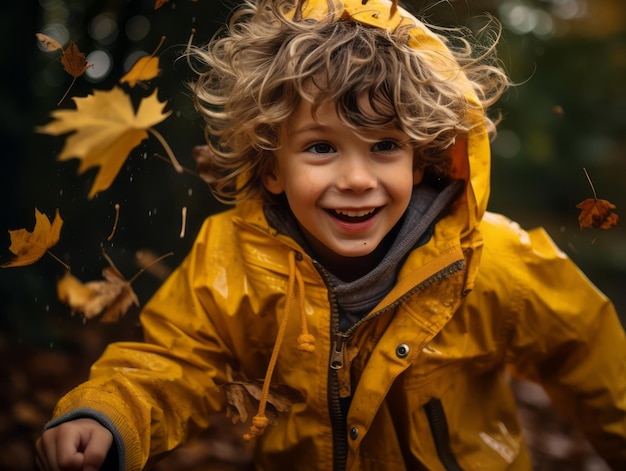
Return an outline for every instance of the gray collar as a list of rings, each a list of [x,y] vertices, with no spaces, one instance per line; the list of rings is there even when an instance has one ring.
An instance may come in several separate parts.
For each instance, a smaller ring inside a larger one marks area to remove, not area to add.
[[[348,282],[344,282],[331,273],[326,272],[332,281],[330,288],[334,291],[340,310],[340,330],[344,331],[374,308],[394,286],[398,272],[404,260],[413,248],[425,244],[431,237],[434,224],[446,211],[451,202],[457,197],[463,186],[463,181],[454,181],[440,191],[423,184],[415,187],[407,211],[395,229],[396,235],[390,248],[381,261],[375,268],[361,278]],[[297,222],[285,201],[285,204],[273,205],[266,205],[264,211],[269,224],[281,233],[291,236],[314,258],[313,253],[307,245],[298,227]]]

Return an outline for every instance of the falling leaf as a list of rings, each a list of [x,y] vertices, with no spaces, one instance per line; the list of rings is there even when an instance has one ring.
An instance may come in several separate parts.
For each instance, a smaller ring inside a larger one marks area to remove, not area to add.
[[[36,38],[41,44],[45,50],[49,52],[63,49],[60,43],[51,37],[42,33],[36,33]]]
[[[64,50],[61,58],[61,62],[63,65],[66,72],[75,78],[82,76],[90,66],[85,59],[85,54],[80,51],[77,45],[72,41],[69,46]]]
[[[577,205],[576,207],[582,210],[578,218],[580,228],[597,228],[608,229],[617,225],[619,218],[617,214],[610,211],[616,208],[615,205],[606,200],[598,199],[595,187],[586,168],[582,168],[593,192],[593,198],[586,199]]]
[[[128,73],[123,76],[120,80],[120,83],[127,83],[132,87],[136,86],[137,83],[150,80],[156,77],[160,73],[159,64],[159,58],[154,56],[145,56],[138,59]]]
[[[127,83],[132,87],[136,86],[139,83],[150,80],[158,76],[160,72],[159,65],[159,58],[155,55],[165,41],[166,37],[162,36],[159,43],[154,51],[151,55],[139,58],[133,65],[127,74],[120,79],[120,83]]]
[[[35,224],[32,233],[25,229],[11,230],[9,231],[11,242],[9,249],[15,256],[12,260],[2,265],[2,267],[13,267],[29,265],[35,262],[45,255],[47,251],[59,241],[61,228],[64,223],[57,208],[53,222],[51,223],[48,217],[35,208]]]
[[[69,47],[64,50],[61,58],[61,62],[66,72],[71,75],[73,79],[70,85],[61,99],[58,103],[58,106],[65,99],[78,77],[82,76],[91,65],[87,63],[84,52],[82,54],[75,43],[71,42]]]
[[[587,198],[576,206],[577,208],[581,209],[578,219],[580,228],[595,228],[608,229],[617,225],[619,221],[619,216],[610,210],[617,208],[615,205],[606,200],[593,198]]]
[[[225,390],[227,402],[227,416],[231,418],[232,422],[236,423],[237,421],[246,422],[249,417],[253,417],[257,412],[263,384],[262,380],[254,381],[238,381],[226,383],[222,386]],[[298,391],[286,385],[272,385],[270,388],[267,402],[266,415],[270,424],[277,424],[278,413],[287,411],[293,403],[304,401],[302,394]]]
[[[100,316],[100,322],[115,322],[125,315],[129,308],[133,305],[139,306],[139,300],[131,286],[135,279],[145,271],[160,263],[165,258],[171,256],[173,251],[156,258],[134,275],[130,280],[126,280],[106,253],[103,250],[103,255],[110,265],[101,272],[105,280],[94,281],[83,283],[72,275],[69,270],[57,284],[57,295],[60,301],[70,305],[72,313],[79,312],[84,318],[89,319]]]
[[[68,271],[57,283],[57,294],[60,301],[69,305],[73,313],[77,312],[89,319],[100,316],[100,322],[115,322],[125,315],[129,308],[133,305],[139,306],[139,301],[129,282],[113,267],[109,266],[104,269],[102,273],[105,280],[91,281],[84,284]]]
[[[111,91],[95,91],[92,95],[74,99],[76,110],[57,110],[52,113],[53,121],[38,128],[38,132],[54,135],[59,135],[74,131],[67,139],[64,147],[58,158],[64,160],[75,158],[82,159],[78,171],[82,173],[93,167],[100,167],[89,193],[90,198],[99,192],[109,188],[131,151],[148,137],[148,131],[155,132],[151,127],[165,119],[171,112],[164,113],[163,109],[166,103],[158,101],[157,90],[150,96],[141,101],[136,113],[130,98],[120,87],[114,87]]]
[[[164,4],[169,2],[169,0],[156,0],[154,10],[161,8]]]

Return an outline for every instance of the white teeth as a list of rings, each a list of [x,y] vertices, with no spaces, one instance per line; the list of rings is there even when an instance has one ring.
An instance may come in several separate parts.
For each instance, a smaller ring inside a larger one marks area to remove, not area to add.
[[[369,208],[365,209],[354,210],[342,209],[336,209],[335,212],[349,217],[361,217],[371,213],[376,209],[374,208]]]

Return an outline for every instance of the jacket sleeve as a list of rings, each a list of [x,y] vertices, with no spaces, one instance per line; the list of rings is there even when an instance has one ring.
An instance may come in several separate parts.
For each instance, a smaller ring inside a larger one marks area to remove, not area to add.
[[[196,286],[197,272],[205,267],[204,250],[196,243],[190,254],[166,281],[142,311],[141,318],[146,342],[123,342],[111,344],[92,367],[89,380],[71,391],[59,401],[54,413],[53,425],[80,416],[88,416],[100,421],[114,433],[121,469],[132,471],[143,469],[150,457],[172,449],[190,436],[207,427],[209,416],[223,407],[223,397],[216,385],[226,382],[225,373],[231,357],[229,348],[218,333],[215,325],[216,313],[212,312],[209,292]]]
[[[511,264],[510,273],[515,275],[509,310],[514,314],[509,329],[507,359],[514,365],[513,370],[522,377],[540,383],[549,395],[556,409],[580,427],[598,452],[613,469],[626,469],[626,340],[623,327],[612,304],[585,276],[566,255],[561,252],[542,229],[525,232],[518,229],[515,244],[521,263]]]

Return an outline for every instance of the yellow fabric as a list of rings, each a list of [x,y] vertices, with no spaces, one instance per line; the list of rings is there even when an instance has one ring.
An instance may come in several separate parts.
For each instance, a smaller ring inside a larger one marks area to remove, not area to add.
[[[394,299],[386,299],[382,311],[358,329],[350,342],[347,367],[356,381],[347,427],[360,429],[358,440],[348,440],[348,469],[401,469],[408,455],[432,470],[441,469],[421,406],[432,397],[442,399],[451,433],[451,445],[463,470],[529,469],[528,457],[521,440],[504,364],[514,365],[514,373],[542,382],[568,416],[579,420],[599,450],[616,463],[625,464],[626,406],[626,341],[612,306],[540,230],[527,233],[502,217],[487,213],[480,227],[484,240],[482,262],[472,292],[463,297],[467,271],[456,271],[397,304],[399,297],[469,250],[453,240],[441,241],[437,235],[427,244],[413,252],[402,268]],[[225,405],[219,385],[230,380],[231,369],[251,379],[264,377],[282,316],[289,277],[289,253],[302,251],[294,242],[268,228],[259,206],[250,203],[207,219],[189,256],[146,307],[141,317],[148,343],[113,343],[92,369],[91,380],[61,400],[55,416],[80,408],[94,408],[109,415],[126,441],[127,470],[141,469],[150,455],[170,449],[208,424],[208,416]],[[297,312],[287,324],[272,381],[297,389],[306,399],[286,413],[260,437],[259,469],[332,469],[332,429],[328,419],[328,362],[331,348],[330,329],[331,306],[322,278],[305,254],[297,263],[304,285],[308,330],[316,339],[314,352],[300,352],[295,340],[301,333]],[[399,343],[408,345],[409,355],[401,359],[394,353]]]
[[[432,397],[441,400],[450,432],[450,446],[462,470],[530,470],[529,457],[522,438],[508,381],[509,373],[542,382],[565,414],[576,420],[615,469],[626,469],[626,339],[613,307],[540,230],[526,232],[502,216],[485,212],[489,190],[489,142],[477,115],[477,125],[466,139],[459,139],[453,152],[455,175],[468,181],[465,191],[448,216],[438,222],[430,242],[414,250],[401,267],[396,286],[356,330],[346,346],[341,376],[353,391],[346,429],[359,431],[347,439],[346,470],[443,470],[423,407]],[[54,414],[58,417],[77,409],[94,409],[109,416],[124,442],[126,471],[141,470],[151,457],[172,449],[208,425],[209,416],[226,405],[220,385],[233,379],[231,371],[250,379],[266,378],[271,355],[276,354],[270,381],[299,390],[305,402],[293,404],[258,440],[256,465],[263,470],[332,470],[336,458],[329,414],[329,362],[332,346],[330,331],[334,307],[319,270],[296,242],[269,227],[260,205],[250,201],[206,220],[189,255],[143,310],[141,318],[147,343],[122,342],[111,345],[92,369],[90,380],[62,398]],[[328,14],[326,0],[306,3],[307,15]],[[338,14],[356,17],[362,0],[348,0]],[[285,296],[296,279],[299,310],[284,306],[294,298]],[[315,339],[315,348],[300,350],[297,338]],[[368,0],[367,8],[390,4],[381,0]],[[276,344],[279,328],[284,329],[284,342]],[[428,32],[423,33],[435,44],[442,44]],[[402,21],[403,10],[391,20]],[[401,344],[406,355],[395,354]]]

